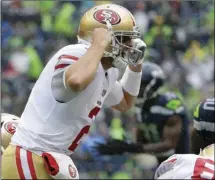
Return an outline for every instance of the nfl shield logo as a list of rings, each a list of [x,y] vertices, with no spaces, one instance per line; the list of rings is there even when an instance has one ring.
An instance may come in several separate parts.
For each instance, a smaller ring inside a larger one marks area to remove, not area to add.
[[[102,96],[106,96],[105,95],[107,91],[105,90],[104,91],[103,89]]]

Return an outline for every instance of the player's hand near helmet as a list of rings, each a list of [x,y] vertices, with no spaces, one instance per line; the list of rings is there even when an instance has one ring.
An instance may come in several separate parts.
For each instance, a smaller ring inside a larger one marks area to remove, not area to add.
[[[133,48],[136,49],[140,50],[142,52],[140,53],[142,54],[138,55],[138,59],[135,64],[137,65],[135,66],[129,65],[129,67],[132,71],[137,72],[141,72],[142,70],[142,65],[144,61],[145,50],[147,47],[144,41],[138,38],[134,39],[132,39],[131,43]],[[136,54],[134,54],[138,52],[133,52],[134,53],[132,56],[132,52],[130,55],[129,58],[132,58],[133,55],[134,59],[136,58]]]
[[[147,47],[144,41],[138,38],[134,39],[132,39],[132,47],[136,49],[141,50],[142,54],[140,58],[137,62],[137,65],[142,64],[144,59],[145,51],[146,47]]]
[[[128,50],[130,51],[128,55],[127,53],[127,58],[133,60],[134,64],[130,65],[131,64],[128,65],[121,80],[120,79],[120,83],[123,88],[124,97],[119,104],[114,106],[114,108],[120,111],[128,110],[130,108],[135,104],[136,98],[138,96],[141,82],[142,72],[142,64],[144,60],[144,55],[146,47],[146,44],[140,39],[132,39],[131,44],[133,49]],[[137,50],[138,48],[138,52]]]
[[[106,48],[107,48],[111,41],[112,36],[110,31],[106,29],[102,28],[95,28],[92,34],[92,43],[85,54],[81,57],[79,58],[77,62],[73,64],[66,70],[65,77],[66,86],[69,87],[75,92],[79,92],[86,88],[90,82],[94,79],[99,63],[100,62],[102,58]]]
[[[93,32],[92,39],[92,45],[98,45],[105,48],[106,49],[110,43],[112,38],[112,32],[106,29],[102,28],[95,28]]]

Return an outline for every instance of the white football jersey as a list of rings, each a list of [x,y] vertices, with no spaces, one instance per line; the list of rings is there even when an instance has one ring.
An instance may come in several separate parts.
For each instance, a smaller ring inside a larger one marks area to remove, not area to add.
[[[215,179],[214,172],[214,159],[193,154],[177,154],[172,156],[163,162],[158,168],[155,174],[155,179]]]
[[[93,81],[83,91],[75,93],[70,88],[66,87],[64,75],[67,68],[78,60],[82,56],[86,53],[88,46],[81,44],[76,44],[67,46],[59,50],[50,60],[47,64],[33,88],[23,113],[18,127],[12,139],[12,144],[21,146],[31,151],[40,155],[43,152],[49,151],[70,154],[75,150],[81,140],[88,132],[90,127],[93,122],[95,117],[101,108],[103,104],[107,104],[109,106],[115,105],[119,103],[123,97],[123,93],[122,88],[117,81],[118,75],[118,70],[115,68],[111,68],[105,71],[100,63]]]

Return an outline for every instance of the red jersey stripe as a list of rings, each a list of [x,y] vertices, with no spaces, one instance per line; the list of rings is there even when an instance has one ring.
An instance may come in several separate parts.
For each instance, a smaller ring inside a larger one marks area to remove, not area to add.
[[[170,160],[166,161],[169,163],[173,163],[178,159],[175,158]]]
[[[63,68],[70,65],[71,64],[60,64],[55,66],[55,70]]]
[[[65,58],[65,59],[69,59],[77,61],[79,58],[74,56],[68,55],[62,55],[58,58],[60,59]]]

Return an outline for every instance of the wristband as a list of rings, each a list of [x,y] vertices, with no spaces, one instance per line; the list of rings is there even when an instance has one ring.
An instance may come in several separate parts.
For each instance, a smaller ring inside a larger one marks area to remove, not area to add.
[[[135,72],[133,71],[127,66],[123,76],[121,80],[120,79],[121,86],[122,84],[123,89],[131,95],[133,96],[137,96],[139,93],[140,86],[141,82],[142,71],[140,72]]]

